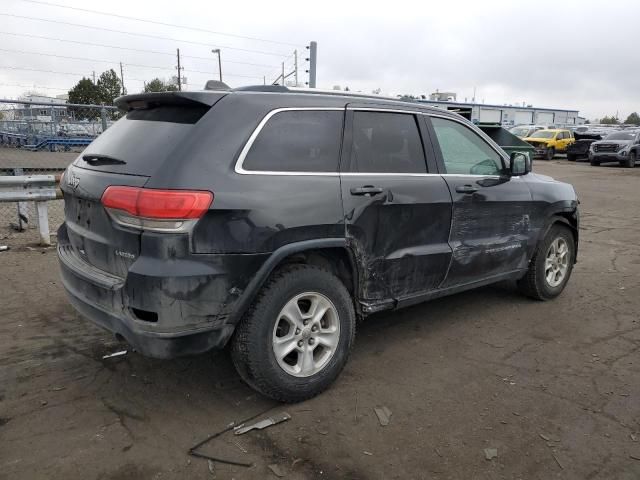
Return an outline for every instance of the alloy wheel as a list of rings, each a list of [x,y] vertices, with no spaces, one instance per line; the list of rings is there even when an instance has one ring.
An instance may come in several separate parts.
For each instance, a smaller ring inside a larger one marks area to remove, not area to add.
[[[272,337],[272,349],[278,364],[286,373],[298,377],[309,377],[322,370],[329,362],[337,349],[340,336],[340,325],[339,318],[335,305],[325,296],[316,292],[306,292],[297,295],[288,301],[280,312],[274,326]]]
[[[569,247],[567,241],[561,237],[557,237],[551,244],[547,252],[545,263],[545,279],[548,285],[555,288],[561,284],[566,277],[569,267]]]

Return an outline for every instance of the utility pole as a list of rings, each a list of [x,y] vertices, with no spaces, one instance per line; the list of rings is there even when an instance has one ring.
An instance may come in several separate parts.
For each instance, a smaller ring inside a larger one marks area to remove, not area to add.
[[[94,85],[96,82],[96,78],[95,71],[92,72],[93,80]]]
[[[295,86],[298,87],[298,54],[297,50],[298,49],[294,50],[294,65],[295,77],[294,75],[295,82]]]
[[[180,53],[179,47],[177,50],[177,76],[178,86],[178,90],[181,91],[182,82],[181,75]]]
[[[121,61],[120,64],[121,82],[122,91],[122,95],[124,95],[126,94],[126,90],[124,85],[123,72],[123,65]]]
[[[219,48],[215,49],[213,49],[212,52],[213,53],[217,54],[218,58],[218,63],[219,77],[219,81],[222,82],[222,78],[221,61],[221,52]]]
[[[266,76],[263,76],[263,85],[266,85]]]
[[[282,62],[282,86],[285,86],[285,64],[286,63]]]
[[[309,74],[309,88],[316,88],[316,76],[317,54],[317,42],[312,40],[307,48],[309,49],[309,54],[310,54],[308,59],[309,63],[309,70],[307,71]]]

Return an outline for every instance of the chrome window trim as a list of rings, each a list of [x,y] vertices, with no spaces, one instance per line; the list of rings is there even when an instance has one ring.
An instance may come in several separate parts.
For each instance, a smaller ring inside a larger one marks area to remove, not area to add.
[[[339,176],[339,172],[306,172],[284,171],[248,170],[243,169],[244,161],[257,137],[268,121],[275,115],[282,112],[293,111],[339,111],[344,112],[345,109],[340,107],[284,107],[272,110],[265,115],[251,135],[241,151],[234,168],[236,173],[246,175],[267,175],[290,176]]]
[[[324,176],[328,177],[351,176],[363,176],[396,177],[400,176],[407,177],[431,177],[435,176],[450,177],[492,178],[499,179],[500,175],[451,174],[429,173],[356,172],[321,172],[287,171],[247,170],[243,169],[243,163],[255,140],[268,121],[275,115],[282,112],[292,111],[374,111],[427,116],[441,118],[459,123],[475,132],[480,134],[481,138],[504,160],[509,160],[497,150],[493,141],[489,138],[484,139],[484,133],[473,124],[469,125],[462,121],[452,116],[416,110],[378,107],[350,107],[345,108],[339,107],[285,107],[272,110],[266,114],[252,133],[242,149],[234,166],[235,173],[246,175],[291,176]]]

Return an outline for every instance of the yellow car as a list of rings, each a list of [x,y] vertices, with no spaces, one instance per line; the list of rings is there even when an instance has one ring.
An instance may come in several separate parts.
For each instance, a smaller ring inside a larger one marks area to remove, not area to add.
[[[535,132],[530,136],[523,139],[535,148],[535,156],[544,158],[548,160],[552,160],[557,152],[565,152],[568,146],[576,141],[571,130],[561,129],[545,129]]]

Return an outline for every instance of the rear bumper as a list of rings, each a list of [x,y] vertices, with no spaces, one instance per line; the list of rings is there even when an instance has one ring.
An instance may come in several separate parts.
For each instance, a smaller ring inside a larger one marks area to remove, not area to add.
[[[69,283],[63,274],[63,280],[70,302],[78,312],[95,324],[118,336],[123,338],[137,351],[145,356],[165,359],[201,353],[217,348],[222,348],[233,333],[233,329],[231,325],[215,330],[196,332],[190,331],[179,333],[166,334],[150,332],[137,329],[133,321],[126,318],[117,316],[98,307],[93,303],[77,295],[73,290],[68,287]]]
[[[158,358],[167,358],[200,353],[224,346],[234,332],[236,316],[232,315],[242,291],[263,260],[263,255],[214,255],[192,256],[182,260],[138,257],[129,269],[125,279],[95,268],[83,259],[69,242],[64,223],[58,231],[58,254],[63,284],[73,306],[84,316],[97,325],[123,338],[143,355]]]

